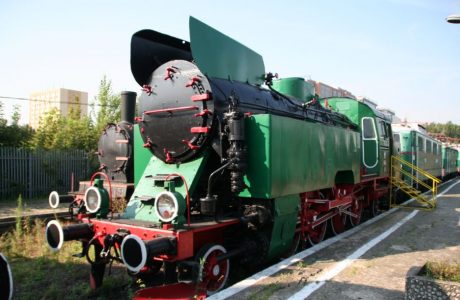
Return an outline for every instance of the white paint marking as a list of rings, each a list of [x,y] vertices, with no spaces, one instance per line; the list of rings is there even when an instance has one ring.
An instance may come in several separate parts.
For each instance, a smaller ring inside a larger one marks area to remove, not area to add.
[[[289,300],[297,300],[304,299],[310,295],[315,291],[325,284],[327,280],[330,280],[367,252],[369,250],[384,239],[386,238],[404,224],[415,216],[419,211],[414,211],[384,232],[375,238],[365,244],[359,248],[345,259],[323,274],[319,276],[318,280],[313,283],[308,284],[298,292],[287,299]]]
[[[395,207],[365,222],[359,226],[355,227],[325,241],[321,242],[321,243],[296,254],[296,255],[290,257],[241,281],[207,298],[210,300],[222,300],[232,296],[251,286],[259,281],[264,279],[309,256],[357,232],[367,227],[399,209],[399,207]],[[446,192],[460,181],[457,182],[444,191],[440,196]],[[407,204],[413,201],[413,197],[402,204]],[[439,185],[440,187],[452,181],[452,179]]]
[[[381,234],[375,238],[371,240],[359,248],[345,259],[338,263],[331,269],[330,269],[320,276],[319,276],[318,280],[313,283],[308,284],[298,292],[287,299],[290,300],[302,300],[306,298],[326,283],[326,281],[331,279],[337,275],[372,248],[380,242],[386,238],[404,224],[415,216],[419,211],[417,210],[411,213],[397,223]],[[450,186],[442,193],[437,196],[441,196],[447,192],[456,185],[460,182],[458,181]]]

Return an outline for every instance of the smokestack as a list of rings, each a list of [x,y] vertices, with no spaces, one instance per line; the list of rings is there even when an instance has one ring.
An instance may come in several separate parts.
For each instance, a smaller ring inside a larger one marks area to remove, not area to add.
[[[127,122],[133,124],[134,122],[135,110],[136,100],[136,96],[137,96],[136,92],[128,91],[122,91],[121,94],[121,121],[123,122]]]

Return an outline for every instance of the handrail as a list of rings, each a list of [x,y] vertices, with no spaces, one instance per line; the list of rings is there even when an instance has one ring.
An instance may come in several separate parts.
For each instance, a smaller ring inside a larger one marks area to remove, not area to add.
[[[402,168],[395,167],[395,169],[400,171],[403,174],[411,178],[419,184],[423,186],[428,189],[431,189],[431,186],[430,186],[424,182],[425,181],[419,179],[418,177],[414,176],[413,175]]]
[[[430,210],[436,208],[437,186],[441,181],[430,173],[397,156],[391,156],[391,172],[390,181],[391,185],[397,187],[418,201],[426,205],[425,207],[416,207],[402,204],[398,205],[393,202],[392,192],[390,194],[390,204],[392,207],[396,206],[409,207]],[[422,186],[431,191],[431,197],[427,197],[422,194],[410,184],[407,183],[401,176],[402,174],[407,178],[417,183],[417,186]],[[422,181],[421,176],[425,177],[427,179]],[[410,169],[410,170],[403,169],[404,166]],[[431,185],[428,183],[431,179]],[[416,175],[412,172],[415,171]]]
[[[392,156],[392,160],[394,159],[403,164],[413,169],[419,173],[423,175],[427,178],[437,182],[438,184],[443,182],[431,174],[420,168],[414,165],[398,156]]]

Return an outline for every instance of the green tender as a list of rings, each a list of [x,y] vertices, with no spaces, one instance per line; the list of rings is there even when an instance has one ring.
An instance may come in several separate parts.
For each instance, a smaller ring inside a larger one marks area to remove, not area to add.
[[[270,199],[310,191],[333,187],[335,183],[355,183],[359,181],[360,155],[360,144],[359,133],[352,130],[268,114],[259,114],[246,119],[246,137],[248,152],[248,168],[244,179],[247,187],[239,196],[244,197],[249,197]]]

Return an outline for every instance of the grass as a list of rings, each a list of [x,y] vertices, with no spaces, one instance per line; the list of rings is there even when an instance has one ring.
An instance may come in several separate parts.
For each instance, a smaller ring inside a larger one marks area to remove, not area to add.
[[[460,263],[451,263],[451,264],[444,262],[427,262],[425,269],[425,275],[430,278],[447,281],[460,282]]]
[[[76,258],[71,255],[81,252],[81,242],[66,242],[60,252],[52,253],[47,247],[44,235],[45,227],[44,221],[36,220],[32,223],[26,218],[22,222],[21,218],[17,218],[16,228],[12,231],[0,236],[0,248],[3,254],[8,258],[13,274],[15,299],[89,299],[132,299],[132,292],[130,285],[131,279],[126,273],[126,269],[115,263],[112,269],[112,275],[108,276],[107,268],[103,286],[96,290],[91,290],[89,286],[89,278],[90,266],[85,258]],[[21,214],[22,201],[19,197],[17,215]]]

